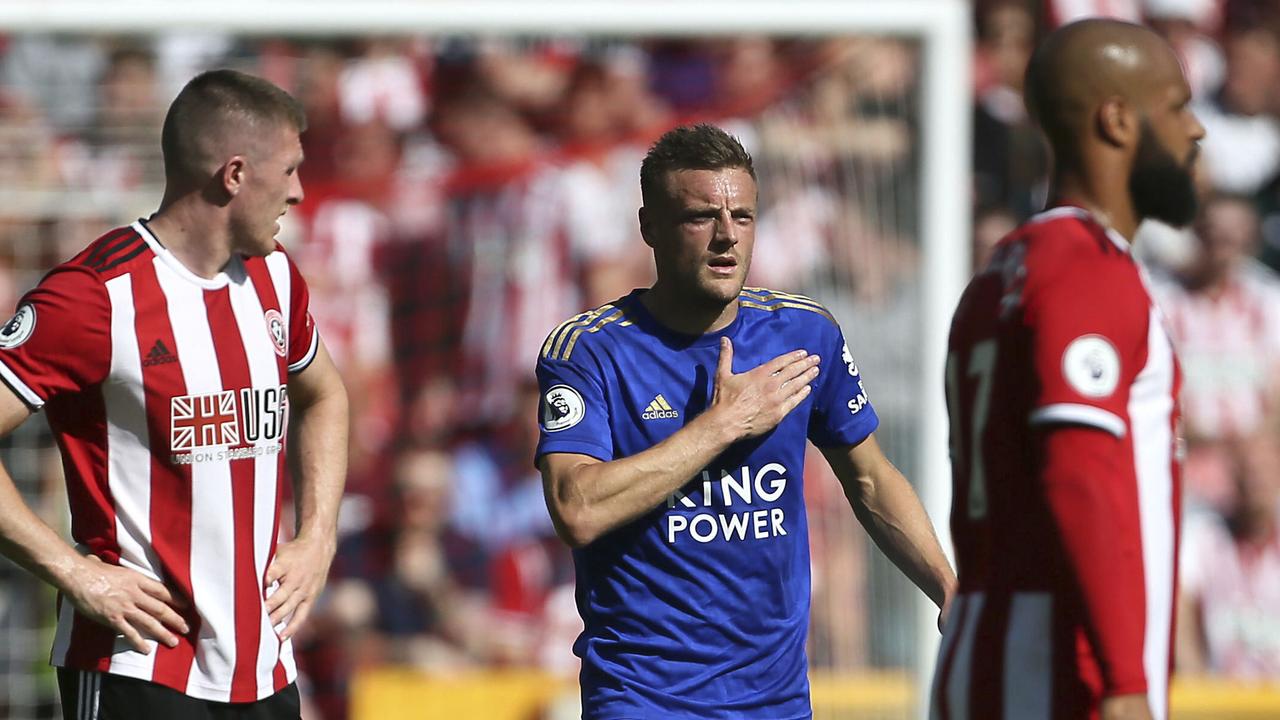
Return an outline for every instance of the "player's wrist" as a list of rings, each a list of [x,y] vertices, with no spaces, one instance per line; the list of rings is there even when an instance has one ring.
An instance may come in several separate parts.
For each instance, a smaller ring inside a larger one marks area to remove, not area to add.
[[[294,538],[294,542],[310,545],[327,549],[331,554],[336,551],[336,523],[311,522],[301,525]]]
[[[66,551],[39,563],[39,574],[44,576],[47,581],[63,594],[75,597],[82,595],[83,585],[97,575],[91,561],[70,547]]]
[[[738,429],[722,406],[713,405],[697,417],[690,425],[698,428],[706,439],[718,452],[727,448],[739,439]]]

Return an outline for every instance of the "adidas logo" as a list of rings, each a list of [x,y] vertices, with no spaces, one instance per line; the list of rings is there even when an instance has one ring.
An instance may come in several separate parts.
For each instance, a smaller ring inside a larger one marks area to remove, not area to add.
[[[663,419],[673,419],[679,417],[679,413],[671,407],[662,394],[658,394],[650,403],[641,417],[646,420]]]
[[[170,352],[166,345],[161,340],[157,339],[141,364],[145,367],[149,367],[169,363],[177,362],[178,358]]]

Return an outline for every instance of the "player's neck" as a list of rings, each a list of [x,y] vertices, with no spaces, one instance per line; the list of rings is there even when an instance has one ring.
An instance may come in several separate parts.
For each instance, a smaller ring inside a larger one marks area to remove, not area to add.
[[[1051,205],[1062,204],[1077,205],[1090,212],[1100,224],[1116,231],[1128,241],[1132,242],[1140,220],[1132,204],[1127,183],[1127,173],[1115,173],[1094,168],[1085,170],[1059,172],[1054,180],[1050,195]]]
[[[220,217],[215,217],[210,211],[179,201],[163,207],[148,221],[148,228],[160,243],[185,267],[200,278],[212,279],[223,270],[231,257],[229,235]]]
[[[725,304],[711,303],[704,300],[700,301],[674,292],[660,283],[656,284],[640,296],[640,301],[645,308],[661,325],[679,334],[696,336],[719,331],[729,326],[737,316],[738,304],[736,298]]]

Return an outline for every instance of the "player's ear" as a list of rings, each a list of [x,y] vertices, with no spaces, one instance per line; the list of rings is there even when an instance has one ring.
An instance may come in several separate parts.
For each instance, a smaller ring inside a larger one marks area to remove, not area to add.
[[[1097,132],[1104,142],[1118,148],[1132,147],[1137,144],[1140,134],[1140,121],[1130,105],[1123,97],[1114,96],[1104,99],[1098,108],[1095,118]]]
[[[234,197],[239,194],[246,181],[246,160],[244,156],[234,155],[219,169],[218,179],[223,190],[229,197]]]
[[[654,242],[652,230],[652,221],[653,223],[652,211],[643,206],[638,209],[638,219],[642,238],[649,247],[654,247]]]

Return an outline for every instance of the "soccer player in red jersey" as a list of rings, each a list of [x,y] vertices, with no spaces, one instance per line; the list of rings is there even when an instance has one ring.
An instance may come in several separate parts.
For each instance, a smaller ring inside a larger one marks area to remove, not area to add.
[[[61,450],[70,506],[74,547],[38,519],[23,503],[7,473],[0,471],[0,551],[60,591],[58,626],[53,652],[66,718],[231,718],[271,720],[300,717],[291,638],[322,588],[335,549],[337,509],[346,472],[347,408],[346,392],[309,315],[306,283],[275,239],[278,219],[304,196],[298,174],[305,117],[295,99],[266,81],[225,69],[196,76],[172,102],[161,134],[167,186],[158,213],[108,233],[47,275],[0,330],[0,434],[8,432],[43,407]],[[292,541],[278,544],[286,433],[293,462],[297,531]]]
[[[1187,107],[1191,94],[1173,51],[1153,31],[1113,20],[1088,20],[1062,27],[1045,39],[1028,64],[1027,106],[1047,136],[1055,158],[1051,207],[1000,241],[989,264],[969,283],[953,318],[946,371],[953,463],[953,529],[960,583],[940,652],[931,699],[933,717],[945,720],[992,719],[1167,718],[1180,492],[1177,446],[1179,371],[1168,335],[1128,246],[1144,217],[1184,226],[1196,212],[1192,171],[1203,128]]]

